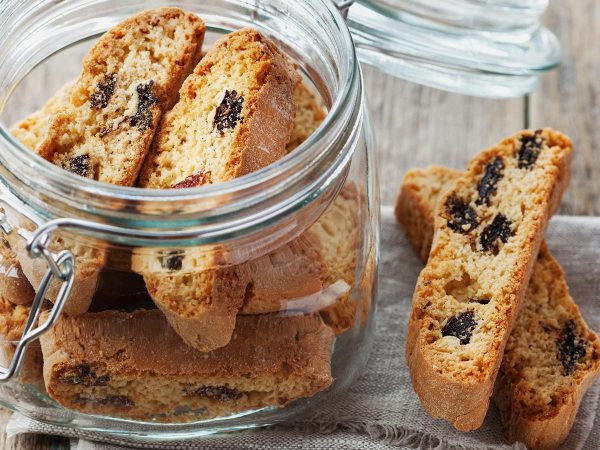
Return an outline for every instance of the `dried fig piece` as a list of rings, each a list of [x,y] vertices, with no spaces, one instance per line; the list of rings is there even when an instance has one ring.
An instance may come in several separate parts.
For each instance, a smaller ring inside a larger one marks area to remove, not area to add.
[[[470,310],[467,310],[449,319],[445,326],[442,329],[442,336],[453,336],[459,339],[461,345],[465,345],[469,344],[472,336],[472,334],[477,325],[477,320],[476,322],[474,311]]]

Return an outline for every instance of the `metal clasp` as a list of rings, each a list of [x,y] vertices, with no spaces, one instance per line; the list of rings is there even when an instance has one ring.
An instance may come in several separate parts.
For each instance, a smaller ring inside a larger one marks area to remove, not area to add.
[[[346,21],[347,19],[349,9],[355,1],[356,0],[338,0],[334,1],[334,3],[337,8],[340,12],[342,16]]]
[[[18,232],[19,236],[27,240],[27,248],[31,258],[44,257],[49,267],[42,280],[34,298],[29,315],[20,340],[16,344],[15,352],[8,367],[0,367],[0,382],[9,381],[19,370],[22,364],[25,352],[29,344],[46,332],[56,323],[69,297],[73,285],[75,273],[75,259],[72,253],[66,249],[56,254],[52,253],[48,248],[51,236],[47,230],[41,229],[31,233]],[[62,284],[47,318],[42,324],[38,324],[40,315],[46,294],[55,277]],[[0,213],[0,231],[4,236],[17,232],[7,221],[6,206],[11,207],[5,199],[0,197],[0,204],[4,204]]]

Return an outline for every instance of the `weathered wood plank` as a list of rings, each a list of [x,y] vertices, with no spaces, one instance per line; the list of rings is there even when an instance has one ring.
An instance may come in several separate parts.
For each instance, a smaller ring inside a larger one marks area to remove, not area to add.
[[[376,141],[383,204],[393,204],[404,173],[410,168],[427,166],[431,164],[444,165],[455,168],[464,168],[473,155],[482,149],[494,144],[503,137],[519,130],[525,126],[525,99],[493,100],[464,96],[417,85],[382,74],[370,68],[364,67],[367,97],[370,107],[372,127]]]
[[[567,214],[600,215],[600,113],[600,16],[600,3],[593,0],[572,1],[552,1],[544,19],[546,24],[560,39],[563,51],[563,61],[561,67],[552,73],[544,76],[539,90],[531,95],[529,109],[529,120],[531,127],[551,126],[570,135],[574,142],[573,174],[570,189],[564,197],[561,212]]]

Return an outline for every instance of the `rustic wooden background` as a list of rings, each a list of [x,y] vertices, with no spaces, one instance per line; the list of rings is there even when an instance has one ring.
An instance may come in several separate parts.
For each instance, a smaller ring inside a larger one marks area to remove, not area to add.
[[[595,0],[580,0],[574,1],[552,0],[544,22],[560,39],[564,53],[562,66],[557,70],[544,76],[538,91],[527,97],[501,101],[468,97],[436,90],[389,77],[365,67],[366,87],[377,146],[383,204],[391,204],[406,170],[412,167],[421,167],[431,164],[441,164],[456,168],[464,168],[467,162],[475,153],[522,128],[553,127],[570,135],[574,142],[573,176],[571,186],[563,201],[561,213],[577,215],[600,215],[600,207],[600,132],[600,3]],[[6,438],[4,428],[11,413],[5,410],[0,410],[0,448],[6,450],[69,449],[68,439],[31,435]]]

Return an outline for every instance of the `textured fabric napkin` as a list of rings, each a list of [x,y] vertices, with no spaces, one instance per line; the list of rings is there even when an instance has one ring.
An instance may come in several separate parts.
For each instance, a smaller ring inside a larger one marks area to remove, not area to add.
[[[315,449],[330,448],[343,449],[362,448],[366,449],[409,448],[442,450],[447,449],[516,449],[525,447],[519,444],[511,446],[504,441],[497,410],[492,405],[482,429],[469,433],[459,433],[444,421],[431,419],[423,410],[412,388],[404,357],[405,328],[414,286],[422,265],[406,240],[403,232],[394,220],[391,207],[384,207],[382,213],[382,251],[380,269],[379,294],[375,345],[366,371],[348,391],[336,400],[320,406],[312,415],[292,425],[204,438],[200,440],[165,444],[142,445],[121,439],[111,440],[94,433],[73,431],[65,428],[45,425],[15,414],[6,429],[9,434],[32,432],[75,437],[73,448],[80,450],[120,450],[125,447],[172,449],[204,448],[299,449]],[[589,325],[596,330],[600,330],[600,218],[556,217],[551,222],[547,237],[551,249],[565,270],[572,294],[578,303]],[[600,416],[597,412],[600,383],[596,382],[585,396],[574,427],[563,449],[600,449]]]

